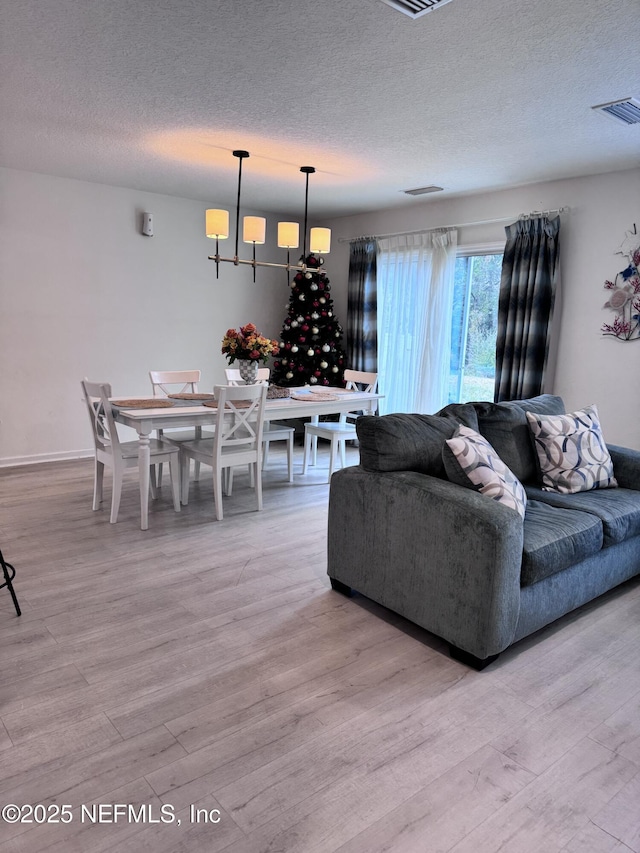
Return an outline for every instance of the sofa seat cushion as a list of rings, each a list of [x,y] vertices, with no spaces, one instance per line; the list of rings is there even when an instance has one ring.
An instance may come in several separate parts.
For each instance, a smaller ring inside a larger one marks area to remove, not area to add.
[[[490,443],[504,462],[522,483],[538,483],[539,479],[537,460],[526,412],[548,415],[559,415],[565,412],[564,402],[560,396],[544,394],[530,399],[497,403],[474,403],[478,419],[478,430]]]
[[[603,528],[602,521],[592,513],[552,506],[542,501],[530,499],[527,505],[524,525],[523,546],[523,556],[521,572],[521,586],[528,586],[565,569],[600,551],[603,545]]]
[[[356,429],[359,442],[360,462],[364,469],[370,472],[414,471],[444,478],[445,474],[442,453],[444,442],[451,437],[460,423],[475,429],[477,425],[475,410],[471,404],[460,404],[454,410],[438,415],[403,413],[392,413],[380,416],[361,417],[356,422]]]
[[[562,494],[543,490],[537,487],[525,486],[529,500],[538,500],[557,507],[591,513],[602,521],[603,531],[603,546],[607,547],[640,534],[640,491],[622,488],[608,489],[600,489],[572,494]]]

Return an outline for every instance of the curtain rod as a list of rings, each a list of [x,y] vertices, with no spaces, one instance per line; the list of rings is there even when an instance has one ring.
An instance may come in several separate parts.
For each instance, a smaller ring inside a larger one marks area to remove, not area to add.
[[[571,207],[563,206],[563,207],[539,211],[533,211],[529,213],[522,213],[518,215],[511,215],[493,219],[479,220],[463,223],[400,232],[376,235],[364,235],[360,237],[342,237],[338,238],[338,243],[351,242],[362,239],[384,239],[399,236],[418,234],[458,228],[500,223],[515,220],[525,220],[537,216],[547,216],[553,214],[561,214],[569,211]]]

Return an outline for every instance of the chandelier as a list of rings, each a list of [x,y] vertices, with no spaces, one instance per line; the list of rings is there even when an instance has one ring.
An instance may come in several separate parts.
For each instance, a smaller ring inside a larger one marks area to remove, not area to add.
[[[216,262],[216,279],[219,275],[219,262],[228,262],[236,265],[249,265],[253,267],[253,279],[255,283],[255,271],[257,266],[284,269],[288,271],[306,271],[307,243],[307,224],[309,175],[316,172],[314,166],[301,166],[300,171],[306,175],[302,264],[295,265],[290,264],[290,250],[298,248],[300,244],[299,226],[298,222],[278,222],[278,247],[287,249],[287,263],[275,263],[256,260],[255,247],[265,243],[266,227],[266,218],[256,216],[244,216],[243,221],[243,241],[252,245],[252,260],[241,259],[238,254],[239,242],[240,208],[242,173],[242,161],[250,157],[249,152],[242,150],[234,150],[232,155],[239,160],[235,232],[235,252],[233,257],[222,257],[219,252],[219,241],[229,237],[229,211],[221,209],[207,209],[206,214],[206,236],[216,240],[216,253],[208,258]],[[331,232],[329,228],[314,227],[310,229],[309,242],[309,252],[320,254],[328,253],[330,249]]]

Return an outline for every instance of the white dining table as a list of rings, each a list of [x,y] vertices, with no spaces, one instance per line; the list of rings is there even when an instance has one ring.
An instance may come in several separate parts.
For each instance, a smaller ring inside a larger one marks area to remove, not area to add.
[[[150,462],[150,437],[153,430],[215,424],[218,409],[202,405],[181,405],[176,401],[171,408],[165,407],[138,409],[117,408],[114,412],[116,421],[135,430],[138,434],[138,456],[140,472],[141,529],[148,530],[148,513]],[[361,411],[371,414],[375,413],[378,401],[384,396],[376,393],[330,388],[314,389],[305,388],[290,390],[303,400],[290,397],[267,400],[265,406],[265,421],[276,421],[305,417],[317,420],[320,416],[355,411]],[[323,394],[329,394],[335,398],[330,400],[321,398]]]

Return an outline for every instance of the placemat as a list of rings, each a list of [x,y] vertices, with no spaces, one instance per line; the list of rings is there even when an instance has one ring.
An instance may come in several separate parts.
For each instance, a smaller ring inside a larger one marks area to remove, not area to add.
[[[112,405],[126,409],[140,409],[163,408],[171,407],[174,405],[169,399],[161,398],[148,398],[146,399],[124,399],[112,400]]]
[[[212,401],[215,400],[215,396],[210,393],[184,392],[167,394],[169,399],[184,400]]]
[[[232,402],[235,408],[247,408],[251,406],[253,401],[249,400],[236,400],[228,402],[230,403]],[[218,404],[216,400],[206,401],[202,405],[213,408],[218,408]]]
[[[309,387],[308,390],[311,393],[318,395],[323,395],[328,393],[339,394],[337,395],[345,394],[349,394],[354,393],[351,389],[339,388],[336,387],[329,390],[327,388],[319,387]]]
[[[302,401],[308,401],[312,402],[317,401],[333,401],[339,399],[335,394],[315,392],[314,394],[307,393],[291,393],[291,399]]]

